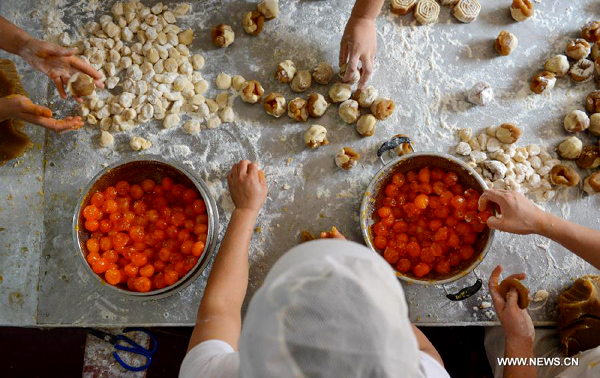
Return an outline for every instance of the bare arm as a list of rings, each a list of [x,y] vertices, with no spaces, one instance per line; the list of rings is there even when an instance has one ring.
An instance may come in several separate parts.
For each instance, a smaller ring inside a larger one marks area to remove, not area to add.
[[[15,25],[11,23],[7,20],[4,17],[0,16],[0,49],[4,50],[8,52],[19,56],[23,47],[28,42],[33,39],[33,37]]]
[[[246,293],[248,281],[248,253],[251,237],[258,213],[264,202],[267,192],[266,180],[259,172],[258,166],[247,161],[243,161],[233,167],[228,179],[231,195],[236,207],[233,213],[208,280],[200,306],[195,326],[189,344],[188,351],[201,342],[213,339],[225,341],[237,350],[237,346],[241,330],[241,308]]]
[[[440,355],[436,349],[423,332],[417,328],[414,324],[412,324],[413,330],[418,342],[419,350],[429,355],[437,361],[444,367],[443,361]]]

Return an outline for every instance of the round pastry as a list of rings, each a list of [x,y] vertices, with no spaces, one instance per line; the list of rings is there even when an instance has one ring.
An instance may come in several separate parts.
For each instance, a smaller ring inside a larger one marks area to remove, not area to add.
[[[259,101],[262,97],[264,93],[264,90],[258,81],[254,80],[246,81],[242,87],[241,94],[242,101],[253,104]]]
[[[556,78],[552,72],[546,71],[541,71],[533,77],[530,85],[530,89],[533,93],[540,94],[546,91],[546,90],[550,90],[554,87],[556,82]]]
[[[439,4],[434,0],[419,0],[414,9],[414,16],[417,21],[422,25],[430,24],[436,22],[439,16],[440,8]]]
[[[308,96],[307,104],[310,117],[321,117],[325,112],[330,104],[326,100],[323,95],[317,93],[313,93]]]
[[[417,0],[391,0],[390,2],[390,6],[391,12],[400,15],[405,15],[412,11],[415,6],[417,2]]]
[[[295,92],[303,92],[307,90],[311,87],[312,81],[312,77],[309,71],[305,70],[300,70],[294,76],[290,84],[290,88]]]
[[[590,121],[586,113],[580,110],[573,110],[567,114],[564,119],[564,129],[568,132],[577,132],[585,130],[589,127]]]
[[[378,97],[378,92],[376,88],[372,86],[366,86],[356,90],[353,95],[353,99],[357,101],[360,106],[365,108],[369,108],[372,104]]]
[[[307,101],[303,99],[298,97],[290,101],[288,105],[288,116],[293,119],[300,122],[305,122],[308,118],[309,114],[308,113]]]
[[[590,116],[590,124],[588,129],[587,129],[592,135],[600,137],[600,113],[595,113]]]
[[[561,157],[565,159],[578,159],[581,154],[583,146],[582,142],[577,137],[573,136],[566,139],[558,145],[558,152]]]
[[[581,59],[572,65],[569,73],[572,79],[577,82],[588,82],[592,80],[594,75],[594,63],[587,59]]]
[[[510,12],[513,19],[517,21],[524,21],[533,15],[534,11],[532,3],[528,0],[513,0],[512,6],[510,8]]]
[[[360,158],[360,154],[350,147],[345,147],[337,151],[335,158],[335,162],[337,166],[345,170],[349,170],[356,165]]]
[[[600,113],[600,90],[596,90],[588,94],[588,95],[586,99],[586,109],[589,113],[593,114],[596,113]]]
[[[335,82],[331,87],[329,91],[329,96],[334,103],[340,103],[350,98],[352,94],[351,85],[340,82]]]
[[[495,41],[494,47],[496,51],[501,55],[505,56],[509,55],[517,48],[518,44],[518,40],[516,36],[508,31],[502,30]]]
[[[395,104],[391,99],[385,98],[377,98],[372,104],[370,108],[372,114],[379,120],[384,120],[388,118],[393,112],[395,108]]]
[[[600,150],[599,146],[595,145],[590,145],[583,147],[581,154],[576,162],[579,167],[585,169],[592,169],[597,168],[600,164]]]
[[[304,137],[304,141],[307,147],[314,149],[328,144],[329,142],[327,139],[327,132],[326,128],[320,125],[312,125],[306,132]]]
[[[260,13],[266,18],[264,19],[270,20],[276,18],[278,15],[279,9],[277,0],[263,0],[258,3],[257,8]]]
[[[214,27],[211,31],[211,40],[213,44],[217,47],[226,47],[230,45],[234,42],[235,34],[230,25],[221,24]]]
[[[494,100],[494,94],[493,90],[490,85],[484,82],[479,82],[474,85],[468,93],[468,101],[476,105],[485,106],[489,103]]]
[[[313,69],[312,77],[317,84],[325,85],[329,84],[334,75],[334,70],[332,66],[329,62],[321,62]]]
[[[354,72],[350,78],[347,82],[348,83],[353,84],[357,83],[360,79],[361,74],[360,69],[354,71]],[[347,63],[344,63],[340,68],[338,76],[343,80],[346,74],[347,68]]]
[[[563,77],[568,73],[570,66],[568,59],[565,55],[560,54],[551,58],[545,63],[544,68],[545,70],[553,73],[557,77]]]
[[[293,61],[289,60],[284,60],[278,64],[275,74],[275,78],[282,83],[287,83],[291,82],[297,71],[296,67]]]
[[[600,192],[600,171],[592,174],[584,180],[584,182],[583,189],[590,195],[599,194]]]
[[[222,72],[216,77],[215,83],[216,83],[217,88],[224,90],[226,90],[230,88],[232,83],[232,77]]]
[[[260,12],[256,11],[246,12],[242,20],[242,25],[244,29],[248,34],[256,36],[262,31],[264,23],[264,16]]]
[[[567,44],[566,51],[566,55],[571,59],[577,61],[586,58],[590,54],[591,50],[591,45],[584,39],[577,39],[572,41]]]
[[[465,23],[469,23],[475,20],[479,14],[481,9],[481,6],[478,0],[459,0],[455,6],[452,13],[459,21]]]
[[[359,118],[358,122],[356,127],[359,134],[364,137],[368,137],[373,136],[375,131],[377,120],[373,115],[369,114],[365,114]]]
[[[94,91],[96,87],[93,78],[86,74],[80,72],[76,72],[68,81],[67,86],[67,91],[74,97],[83,97],[91,95]]]
[[[352,99],[348,99],[341,104],[338,111],[340,118],[345,122],[351,124],[356,122],[360,116],[360,112],[358,102]]]
[[[589,23],[582,29],[582,38],[591,43],[597,43],[600,39],[600,22],[596,21],[593,21]]]
[[[278,118],[286,112],[286,101],[283,95],[279,94],[281,93],[272,92],[265,97],[263,101],[263,106],[267,114],[274,116],[276,118]]]
[[[505,123],[501,125],[496,129],[496,138],[501,142],[507,144],[512,144],[516,142],[520,137],[522,133],[520,129],[516,125],[509,123]]]
[[[551,169],[550,174],[550,180],[552,184],[562,186],[571,187],[576,185],[579,183],[580,177],[576,170],[569,166],[561,164],[557,164]]]

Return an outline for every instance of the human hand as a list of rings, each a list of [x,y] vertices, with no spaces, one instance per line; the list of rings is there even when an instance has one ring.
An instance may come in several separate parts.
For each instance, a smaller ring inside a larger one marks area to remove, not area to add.
[[[228,178],[228,184],[232,199],[235,205],[237,210],[250,210],[258,214],[265,201],[268,190],[264,174],[259,169],[257,164],[246,160],[243,160],[233,166]]]
[[[19,55],[33,67],[51,78],[56,86],[62,99],[66,99],[67,95],[64,88],[67,84],[70,78],[77,72],[81,72],[86,74],[93,78],[97,87],[103,88],[103,75],[83,60],[73,56],[75,49],[62,47],[54,44],[31,38],[25,44],[20,51]],[[79,102],[83,102],[82,98],[74,98]]]
[[[505,332],[507,342],[516,343],[522,345],[528,345],[534,341],[535,335],[534,327],[530,316],[526,310],[518,307],[518,294],[515,288],[511,288],[507,295],[506,299],[498,292],[498,279],[502,271],[502,267],[498,265],[491,274],[489,281],[489,291],[499,320]],[[520,280],[526,279],[525,273],[514,274],[508,277]]]
[[[377,43],[375,23],[375,19],[366,17],[359,17],[351,16],[347,24],[340,45],[339,64],[340,68],[344,63],[348,62],[346,73],[342,81],[348,82],[358,69],[358,65],[359,59],[362,63],[362,71],[359,83],[357,88],[362,88],[366,83],[370,77],[373,71],[374,60],[377,49]]]
[[[338,231],[337,227],[333,226],[331,230],[332,231],[328,232],[324,231],[320,233],[320,238],[324,239],[328,238],[331,239],[346,240],[345,236]]]
[[[81,117],[68,117],[62,120],[57,120],[52,117],[52,111],[45,107],[33,104],[29,98],[21,95],[12,95],[0,98],[0,121],[11,118],[15,118],[50,129],[57,132],[77,129],[83,126],[83,122]]]
[[[539,233],[544,216],[546,213],[523,195],[515,191],[499,190],[491,189],[493,190],[486,190],[481,196],[479,200],[479,210],[482,211],[487,209],[489,202],[496,203],[500,209],[501,217],[493,216],[487,220],[488,227],[516,234],[524,234]]]

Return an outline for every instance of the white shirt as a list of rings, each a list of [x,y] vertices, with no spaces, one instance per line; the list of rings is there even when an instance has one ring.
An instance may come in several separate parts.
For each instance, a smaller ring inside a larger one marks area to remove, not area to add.
[[[239,378],[239,366],[240,364],[239,355],[230,345],[223,341],[219,340],[209,340],[199,344],[189,351],[183,360],[179,375],[179,378]],[[425,378],[451,378],[446,370],[434,359],[429,355],[419,350],[420,373],[420,377]]]

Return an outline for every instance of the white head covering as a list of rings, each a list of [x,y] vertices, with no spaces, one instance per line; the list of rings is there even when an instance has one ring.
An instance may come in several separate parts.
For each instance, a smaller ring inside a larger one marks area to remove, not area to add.
[[[304,243],[292,249],[277,261],[267,276],[263,285],[255,294],[248,307],[239,344],[240,358],[240,377],[247,378],[319,377],[345,378],[413,377],[418,374],[418,345],[409,321],[407,306],[402,288],[390,266],[377,254],[363,246],[352,242],[327,239]]]

